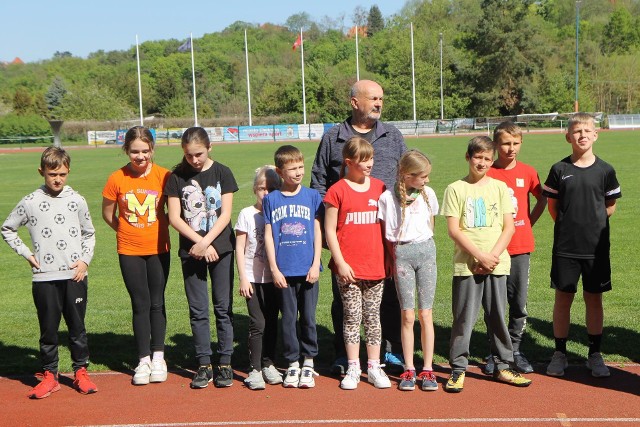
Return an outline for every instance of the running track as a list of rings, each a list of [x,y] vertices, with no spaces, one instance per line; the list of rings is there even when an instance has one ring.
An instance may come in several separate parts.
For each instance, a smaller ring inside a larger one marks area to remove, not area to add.
[[[316,388],[308,390],[284,389],[280,386],[268,386],[264,391],[252,391],[244,387],[241,381],[246,374],[236,371],[233,387],[219,390],[211,386],[203,390],[190,390],[189,385],[192,373],[184,371],[171,371],[167,383],[135,387],[130,384],[130,374],[113,372],[91,374],[100,389],[97,394],[82,396],[71,388],[72,379],[68,376],[61,378],[61,390],[42,400],[29,400],[25,395],[35,383],[35,377],[0,378],[0,426],[107,426],[209,426],[348,425],[386,426],[391,425],[462,426],[640,426],[640,364],[626,365],[610,365],[611,378],[593,379],[584,366],[572,365],[564,378],[552,378],[540,373],[530,374],[534,384],[527,388],[519,388],[495,382],[484,376],[477,367],[470,367],[463,392],[456,394],[445,393],[441,388],[435,392],[401,392],[396,389],[378,390],[363,379],[356,391],[340,391],[338,379],[322,375],[316,379]],[[448,369],[439,369],[437,374],[441,387],[448,374]],[[542,373],[546,366],[538,365],[535,370]]]

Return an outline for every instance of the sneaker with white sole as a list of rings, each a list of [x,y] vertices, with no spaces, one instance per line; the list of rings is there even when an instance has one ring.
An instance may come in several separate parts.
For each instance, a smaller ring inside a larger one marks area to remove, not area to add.
[[[249,389],[254,390],[262,390],[266,388],[264,377],[263,379],[262,373],[254,369],[248,374],[248,377],[244,381],[244,383]]]
[[[270,366],[262,368],[262,375],[266,383],[272,385],[281,384],[283,381],[282,376],[274,365],[270,365]]]
[[[313,368],[308,366],[303,366],[300,374],[298,386],[299,388],[306,389],[315,387],[315,382],[314,378],[320,375],[316,372],[315,372]]]
[[[367,371],[368,382],[373,384],[377,388],[382,389],[391,387],[391,383],[386,373],[381,369],[386,365],[378,365],[374,367],[369,367]]]
[[[424,391],[434,391],[438,390],[438,385],[436,377],[432,371],[423,370],[418,376],[418,379],[421,380],[421,389]]]
[[[403,374],[399,375],[401,380],[397,388],[402,391],[413,391],[415,388],[416,378],[415,369],[411,370],[406,370]]]
[[[294,367],[288,367],[283,383],[283,387],[288,388],[297,388],[300,380],[300,375],[301,371],[300,368]]]
[[[352,390],[356,389],[360,381],[361,369],[354,365],[350,365],[348,368],[346,373],[340,384],[340,388],[346,390]]]
[[[564,370],[568,367],[568,363],[567,358],[565,354],[559,351],[555,351],[552,356],[552,358],[548,366],[546,371],[547,375],[558,377],[563,377],[565,372]]]
[[[586,367],[590,370],[593,377],[610,377],[610,372],[608,368],[605,364],[600,352],[596,352],[589,356],[586,362]]]
[[[167,367],[166,363],[164,359],[158,360],[152,360],[151,365],[151,370],[149,380],[152,384],[153,383],[163,382],[167,380]]]
[[[132,385],[145,385],[150,383],[150,377],[152,369],[150,363],[146,362],[140,362],[138,366],[135,368],[135,372],[132,378]]]

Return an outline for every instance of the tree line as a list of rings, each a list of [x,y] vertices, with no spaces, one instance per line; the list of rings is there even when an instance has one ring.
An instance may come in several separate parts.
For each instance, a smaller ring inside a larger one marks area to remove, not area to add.
[[[442,74],[443,110],[445,118],[498,116],[533,113],[573,111],[575,98],[576,14],[579,8],[579,109],[612,113],[639,113],[640,92],[640,0],[571,0],[408,0],[398,13],[384,18],[377,6],[355,8],[351,21],[359,26],[359,78],[379,81],[385,90],[385,120],[409,120],[413,118],[410,24],[414,31],[416,113],[418,119],[440,118],[440,79]],[[236,22],[219,32],[210,33],[194,40],[198,117],[229,125],[248,124],[247,85],[245,70],[244,31],[247,35],[253,124],[302,122],[302,90],[300,54],[291,48],[301,27],[304,33],[305,79],[308,122],[337,122],[349,115],[348,90],[356,79],[355,40],[344,15],[314,19],[304,12],[290,16],[283,25]],[[58,52],[50,59],[33,63],[0,66],[0,135],[3,120],[34,116],[72,120],[118,121],[138,117],[138,89],[135,45],[126,50],[95,51],[86,58],[75,57],[69,52]],[[168,120],[193,117],[193,109],[190,53],[177,52],[184,40],[169,39],[144,42],[139,45],[144,116],[161,116]]]

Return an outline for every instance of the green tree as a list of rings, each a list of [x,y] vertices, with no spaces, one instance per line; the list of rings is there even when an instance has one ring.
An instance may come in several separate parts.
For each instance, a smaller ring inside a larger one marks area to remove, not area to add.
[[[313,22],[309,14],[305,12],[302,12],[289,16],[285,22],[285,25],[290,31],[295,33],[300,31],[302,29],[303,31],[311,27]]]
[[[367,36],[370,37],[384,29],[384,20],[381,11],[377,5],[374,5],[370,8],[367,20]]]
[[[64,82],[61,77],[55,77],[44,96],[46,104],[48,118],[57,118],[58,109],[62,102],[67,92]]]
[[[603,54],[622,53],[628,53],[637,42],[637,38],[638,30],[632,16],[628,10],[623,7],[619,7],[612,13],[608,23],[605,25],[601,45],[601,49]]]
[[[18,115],[25,115],[31,113],[33,109],[33,100],[31,96],[27,90],[23,87],[19,87],[16,91],[14,95],[13,102],[13,108],[14,112]]]
[[[68,120],[94,120],[97,116],[104,120],[119,120],[128,119],[134,117],[132,109],[118,100],[110,88],[95,86],[88,87],[74,86],[69,90],[58,108],[61,116]]]
[[[546,53],[545,43],[540,39],[539,28],[534,21],[539,18],[531,13],[532,0],[484,0],[481,7],[482,15],[479,25],[469,29],[461,39],[471,59],[461,71],[458,77],[468,82],[472,90],[469,94],[472,102],[470,113],[478,116],[509,115],[518,114],[524,112],[523,100],[528,96],[524,88],[534,88],[530,84],[536,75],[541,72]]]

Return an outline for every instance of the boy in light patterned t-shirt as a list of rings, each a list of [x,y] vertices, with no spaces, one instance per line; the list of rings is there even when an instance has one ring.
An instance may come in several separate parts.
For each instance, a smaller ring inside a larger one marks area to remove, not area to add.
[[[74,386],[81,394],[97,393],[97,386],[90,380],[86,369],[90,360],[84,320],[87,300],[87,268],[93,256],[95,243],[94,229],[88,207],[84,198],[66,184],[70,165],[70,156],[61,147],[49,147],[42,154],[39,172],[44,178],[44,185],[23,198],[13,210],[2,225],[2,236],[16,253],[24,257],[32,268],[32,292],[40,327],[40,354],[43,368],[42,381],[28,393],[28,397],[35,399],[45,398],[60,389],[58,378],[58,328],[63,315],[69,330],[69,342],[73,369],[75,373]],[[22,241],[17,232],[19,226],[27,226],[33,246],[33,251]]]

